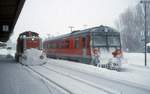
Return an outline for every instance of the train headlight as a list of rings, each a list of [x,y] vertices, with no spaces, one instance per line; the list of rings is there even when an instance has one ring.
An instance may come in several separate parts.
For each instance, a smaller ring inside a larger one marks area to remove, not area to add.
[[[32,41],[34,41],[34,38],[32,38]]]
[[[116,49],[113,53],[112,51],[112,55],[115,57],[122,57],[123,55],[122,50],[120,49]]]
[[[41,54],[40,59],[44,59],[44,56],[42,55]]]

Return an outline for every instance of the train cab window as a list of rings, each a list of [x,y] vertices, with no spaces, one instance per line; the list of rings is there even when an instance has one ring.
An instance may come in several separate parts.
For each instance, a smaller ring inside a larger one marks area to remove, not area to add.
[[[24,36],[21,38],[25,39],[26,37],[26,35],[22,35]]]
[[[34,39],[40,36],[37,35],[39,34],[34,33],[33,32],[31,37]]]
[[[94,36],[93,43],[94,41],[94,46],[106,46],[107,45],[106,42],[106,36]]]
[[[36,36],[32,36],[33,40]]]
[[[108,38],[108,42],[109,46],[120,46],[120,40],[119,36],[109,36]]]
[[[75,38],[75,48],[79,48],[79,38]]]
[[[38,34],[34,33],[32,33],[32,37],[38,37]]]
[[[19,39],[22,40],[23,39],[23,35],[20,35]]]

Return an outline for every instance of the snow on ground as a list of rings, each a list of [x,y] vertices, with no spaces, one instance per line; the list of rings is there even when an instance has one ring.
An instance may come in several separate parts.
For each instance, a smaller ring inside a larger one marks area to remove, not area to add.
[[[98,94],[96,93],[103,94],[120,94],[116,91],[114,91],[110,90],[114,93],[109,93],[98,88],[96,88],[88,84],[86,84],[78,80],[74,79],[73,79],[68,75],[62,75],[62,74],[58,72],[57,74],[57,72],[48,70],[43,67],[37,66],[32,66],[33,69],[39,72],[45,76],[49,79],[55,82],[63,87],[68,90],[72,92],[72,94]]]
[[[124,57],[127,58],[129,64],[140,66],[145,66],[145,54],[143,53],[124,53]],[[150,68],[150,53],[147,53],[147,64]]]
[[[44,80],[36,75],[30,71],[24,66],[14,61],[14,58],[7,58],[7,52],[4,48],[3,50],[0,50],[0,82],[0,94],[69,94],[67,93],[66,93],[62,90],[57,87],[51,83],[50,83],[45,80]],[[13,50],[12,53],[10,54],[13,54]]]
[[[1,48],[0,49],[0,55],[3,55],[8,57],[12,57],[12,59],[15,55],[15,53],[16,51],[11,49]]]
[[[8,53],[7,49],[1,48],[0,49],[0,55],[7,55]]]
[[[0,58],[0,94],[65,94],[63,93],[62,92],[58,90],[54,87],[48,84],[43,80],[34,75],[25,69],[22,65],[17,63],[13,60],[7,59],[6,57],[1,55]]]
[[[48,62],[59,64],[59,65],[72,68],[73,69],[79,70],[87,73],[91,73],[95,75],[99,75],[107,78],[112,80],[116,80],[122,82],[131,84],[135,84],[134,83],[139,85],[139,87],[142,87],[150,89],[150,69],[148,68],[146,68],[142,66],[137,67],[135,66],[130,65],[130,61],[134,61],[136,61],[134,62],[139,61],[137,60],[142,58],[137,58],[137,59],[133,60],[130,58],[128,60],[128,64],[123,64],[122,69],[122,70],[123,71],[119,72],[112,70],[110,70],[102,68],[98,68],[92,65],[88,65],[74,62],[69,61],[61,60],[48,59]],[[137,54],[134,56],[138,56],[139,55]],[[130,56],[130,54],[128,55]],[[140,57],[140,54],[139,56]],[[131,82],[133,83],[130,83]]]
[[[117,79],[112,79],[95,73],[84,70],[80,70],[76,68],[72,68],[72,67],[64,65],[66,66],[63,66],[60,60],[60,63],[53,62],[49,62],[45,65],[44,66],[53,70],[57,71],[58,73],[62,73],[68,76],[69,77],[71,77],[86,81],[88,83],[95,85],[99,87],[99,86],[103,88],[105,88],[105,90],[114,90],[122,93],[119,94],[149,94],[150,90],[149,88],[146,88],[140,85],[140,86],[136,84],[132,84],[132,85],[128,82],[122,82],[115,80]],[[42,71],[41,69],[40,73]],[[57,62],[59,62],[58,60]],[[114,94],[116,94],[115,92]],[[80,84],[79,85],[80,87]]]
[[[46,61],[46,55],[41,51],[43,50],[31,49],[33,48],[29,49],[25,50],[25,51],[22,57],[23,57],[22,62],[22,64],[29,65],[40,65],[45,63]]]

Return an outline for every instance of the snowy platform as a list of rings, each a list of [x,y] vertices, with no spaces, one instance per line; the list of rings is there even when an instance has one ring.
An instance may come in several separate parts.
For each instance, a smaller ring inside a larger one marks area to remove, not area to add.
[[[59,91],[61,90],[58,90],[51,85],[48,84],[39,78],[33,75],[28,71],[20,64],[16,63],[12,58],[7,59],[5,55],[0,55],[0,94],[65,94]]]

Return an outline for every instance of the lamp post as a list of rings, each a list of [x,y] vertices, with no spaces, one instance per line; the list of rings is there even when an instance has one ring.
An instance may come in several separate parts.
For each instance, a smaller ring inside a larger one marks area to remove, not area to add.
[[[145,36],[145,41],[144,39],[145,43],[145,66],[147,66],[147,26],[148,28],[147,23],[147,5],[150,4],[150,1],[143,0],[139,3],[142,3],[144,5],[144,9],[145,15],[144,16],[145,22],[144,20],[145,30],[144,34]]]

